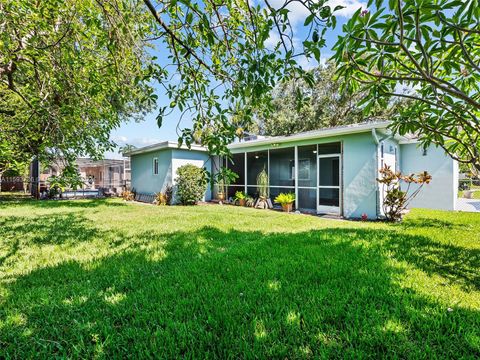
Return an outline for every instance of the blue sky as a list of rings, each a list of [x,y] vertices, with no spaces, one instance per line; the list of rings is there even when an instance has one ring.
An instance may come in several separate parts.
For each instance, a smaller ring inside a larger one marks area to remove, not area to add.
[[[178,139],[177,130],[177,124],[181,128],[188,128],[191,124],[190,120],[184,117],[181,124],[178,124],[179,112],[176,111],[165,117],[161,128],[158,128],[155,117],[157,113],[156,110],[146,116],[144,120],[140,122],[136,122],[132,121],[124,124],[119,128],[112,132],[111,139],[120,146],[127,143],[140,147],[150,145],[154,143],[166,140],[171,140],[175,141]],[[344,23],[358,8],[366,8],[366,4],[367,0],[330,0],[329,5],[333,8],[338,5],[346,6],[337,13],[337,26],[335,30],[328,29],[326,36],[327,45],[322,52],[322,61],[330,57],[332,53],[331,50]],[[303,23],[306,16],[306,10],[299,4],[293,3],[289,15],[295,31],[296,35],[300,42],[305,38],[306,32],[303,27]],[[170,102],[168,98],[161,88],[157,89],[158,98],[157,109],[163,106],[167,106]],[[299,61],[304,68],[310,68],[318,65],[314,59],[308,61],[304,58],[300,58]],[[155,55],[160,59],[167,54],[166,49],[158,48]],[[105,158],[121,158],[121,155],[116,152],[109,152],[105,154]],[[284,0],[273,0],[271,5],[282,4]],[[271,42],[275,42],[276,38],[272,37]]]

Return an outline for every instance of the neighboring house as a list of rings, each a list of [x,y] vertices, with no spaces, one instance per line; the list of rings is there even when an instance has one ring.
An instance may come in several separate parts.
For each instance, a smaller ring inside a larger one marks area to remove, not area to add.
[[[425,152],[413,137],[394,135],[387,128],[390,122],[372,122],[367,123],[324,129],[285,136],[263,138],[231,144],[232,160],[225,165],[240,176],[228,189],[228,196],[232,197],[236,191],[242,190],[255,198],[257,194],[256,177],[264,168],[270,176],[270,195],[272,199],[281,192],[292,192],[296,194],[296,209],[307,212],[336,214],[348,218],[359,218],[365,213],[370,219],[382,216],[383,190],[376,180],[379,175],[378,170],[386,164],[406,174],[428,171],[433,177],[432,182],[424,188],[410,206],[454,211],[457,197],[458,179],[458,165],[439,148],[431,146]],[[194,145],[191,150],[184,148],[178,149],[177,143],[165,142],[131,151],[132,171],[132,187],[141,192],[155,193],[174,183],[175,172],[180,164],[191,163],[213,169],[222,161],[210,161],[205,148]],[[212,199],[209,190],[204,199]]]
[[[130,184],[130,161],[128,158],[122,159],[114,159],[94,160],[86,158],[77,158],[76,164],[81,177],[85,184],[85,189],[102,189],[108,191],[119,192],[124,188]],[[61,160],[44,168],[40,175],[40,179],[41,183],[47,183],[50,177],[60,175],[64,166]]]
[[[190,150],[185,146],[179,147],[177,142],[166,141],[160,143],[141,148],[135,149],[124,154],[131,157],[131,187],[137,194],[147,195],[146,199],[152,199],[151,195],[156,193],[165,191],[167,187],[175,185],[176,172],[179,167],[186,164],[192,164],[199,167],[203,167],[212,172],[212,164],[206,148],[196,145],[192,145]],[[211,200],[210,187],[208,187],[204,200],[207,201]]]

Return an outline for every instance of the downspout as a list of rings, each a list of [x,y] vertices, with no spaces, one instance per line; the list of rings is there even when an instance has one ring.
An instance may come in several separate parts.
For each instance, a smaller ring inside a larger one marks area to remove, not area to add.
[[[375,172],[374,177],[376,180],[378,172],[379,156],[379,147],[380,141],[379,139],[375,128],[372,128],[371,133],[372,131],[372,135],[375,145],[376,143],[375,168]],[[376,217],[379,218],[380,216],[380,193],[379,186],[375,179],[376,195]]]
[[[372,135],[374,139],[374,141],[378,148],[379,142],[380,142],[375,128],[372,128]]]

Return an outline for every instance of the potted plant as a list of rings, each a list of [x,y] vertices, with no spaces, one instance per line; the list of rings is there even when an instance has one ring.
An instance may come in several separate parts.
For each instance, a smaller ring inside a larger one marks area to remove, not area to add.
[[[255,199],[252,197],[248,195],[246,195],[245,204],[245,206],[250,207],[254,207],[255,203]]]
[[[217,198],[221,204],[226,198],[227,188],[234,180],[238,178],[237,174],[229,169],[224,167],[222,167],[213,177],[213,183],[216,183],[218,187]]]
[[[273,207],[270,200],[269,195],[269,178],[265,168],[257,175],[257,188],[259,197],[256,201],[255,208],[268,209]]]
[[[225,199],[225,187],[223,179],[220,179],[218,182],[218,186],[217,199],[221,202],[223,202]]]
[[[277,203],[281,204],[282,208],[285,212],[290,212],[292,211],[293,203],[295,200],[295,194],[293,193],[281,193],[274,199],[275,203]]]
[[[237,191],[234,197],[236,202],[238,202],[238,205],[243,206],[245,206],[247,198],[247,196],[244,192],[240,191]]]

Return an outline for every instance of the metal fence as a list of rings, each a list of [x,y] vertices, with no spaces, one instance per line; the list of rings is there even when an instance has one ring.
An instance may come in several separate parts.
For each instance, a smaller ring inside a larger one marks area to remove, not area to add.
[[[88,178],[82,178],[82,186],[75,188],[66,188],[61,191],[60,196],[65,193],[65,197],[81,197],[104,196],[119,196],[126,189],[130,189],[130,180],[103,181],[98,183],[94,183]],[[40,180],[37,178],[25,178],[16,176],[14,177],[2,177],[0,180],[0,188],[2,192],[17,192],[34,193],[34,188],[38,186],[39,196],[45,198],[51,187],[48,180]]]

